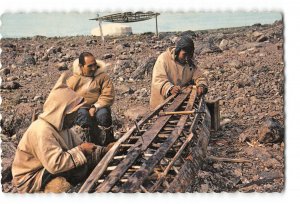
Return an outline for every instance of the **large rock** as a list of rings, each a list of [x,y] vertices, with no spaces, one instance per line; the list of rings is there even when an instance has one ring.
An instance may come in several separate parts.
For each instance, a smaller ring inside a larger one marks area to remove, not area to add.
[[[140,65],[139,66],[132,74],[132,78],[135,79],[142,79],[146,76],[144,75],[151,76],[152,74],[152,70],[156,61],[156,57],[150,57],[146,60]]]
[[[2,47],[15,48],[16,48],[16,45],[15,45],[11,43],[4,43],[3,42]]]
[[[124,84],[120,84],[122,85],[117,86],[115,89],[117,93],[123,95],[121,94],[126,94],[126,93],[130,94],[134,93],[134,90],[130,87]]]
[[[228,44],[229,46],[229,41],[225,39],[224,39],[220,42],[219,47],[222,51],[229,49],[227,48],[229,48]]]
[[[276,119],[272,118],[268,118],[264,123],[262,127],[260,128],[258,132],[259,138],[258,138],[260,143],[271,143],[280,142],[283,140],[284,134],[284,129]]]
[[[188,30],[183,32],[182,31],[181,36],[183,36],[196,37],[197,36],[195,32],[190,30]]]
[[[15,145],[11,142],[2,142],[1,145],[2,152],[1,156],[2,162],[1,164],[2,168],[1,172],[2,176],[1,181],[2,184],[12,179],[11,168],[14,157],[16,150],[16,149]]]
[[[257,129],[250,127],[252,128],[248,128],[241,133],[239,135],[239,141],[242,142],[249,142],[255,139],[255,138],[257,134]]]
[[[256,31],[255,30],[252,34],[254,40],[255,40],[261,36],[263,35],[263,33]]]
[[[23,60],[23,63],[27,65],[35,65],[36,63],[36,62],[35,58],[31,55],[26,55]]]
[[[115,36],[128,35],[132,34],[132,28],[129,26],[124,25],[120,24],[105,24],[103,25],[102,26],[102,31],[104,36]],[[101,36],[100,29],[101,28],[97,27],[91,30],[91,34],[94,36]]]
[[[148,110],[149,109],[143,106],[136,106],[131,108],[126,111],[125,110],[124,116],[133,121],[138,119],[146,114]]]
[[[113,54],[109,53],[105,54],[104,54],[102,58],[103,59],[108,59],[113,57]]]
[[[22,86],[17,82],[15,81],[11,81],[9,82],[5,82],[1,84],[1,88],[3,89],[7,89],[11,90],[13,89],[17,89]]]
[[[268,37],[266,36],[261,36],[255,41],[259,42],[263,42],[268,40]]]
[[[0,75],[6,75],[10,74],[10,69],[6,68],[4,68],[0,70]]]
[[[60,62],[61,63],[57,63],[55,66],[59,71],[68,70],[68,65],[64,62]]]
[[[26,130],[29,126],[31,122],[33,113],[33,108],[34,104],[32,103],[21,103],[15,106],[14,107],[14,112],[11,114],[5,113],[4,117],[3,118],[2,131],[11,135],[18,133],[20,129],[26,128]],[[22,132],[25,132],[23,131],[19,134],[21,137]]]
[[[204,55],[208,53],[218,53],[223,51],[217,46],[215,44],[212,38],[211,38],[207,41],[209,42],[205,42],[199,45],[195,45],[195,52],[193,52],[197,55]]]
[[[135,63],[131,60],[120,60],[122,59],[118,60],[117,61],[113,69],[113,72],[116,74],[122,74],[126,68],[130,68],[135,67]]]
[[[229,66],[233,67],[234,68],[239,69],[243,66],[241,61],[235,59],[229,62]]]

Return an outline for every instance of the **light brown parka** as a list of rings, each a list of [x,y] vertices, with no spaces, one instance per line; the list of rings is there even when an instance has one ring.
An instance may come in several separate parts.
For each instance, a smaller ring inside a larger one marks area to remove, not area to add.
[[[159,56],[154,66],[153,71],[151,88],[150,107],[153,110],[165,100],[170,90],[174,86],[178,86],[183,87],[188,85],[193,81],[196,86],[202,86],[207,88],[207,79],[205,78],[197,67],[193,68],[188,65],[183,66],[175,60],[175,48],[169,48]]]
[[[73,64],[73,75],[67,81],[68,86],[78,94],[83,97],[87,104],[87,108],[94,104],[97,110],[104,107],[109,107],[113,104],[115,96],[114,87],[112,81],[106,73],[106,69],[104,61],[96,60],[96,61],[99,68],[95,71],[94,77],[89,77],[83,76],[82,72],[79,66],[79,61],[80,60],[76,59]]]
[[[83,141],[70,130],[62,130],[64,118],[67,112],[71,111],[75,106],[79,104],[82,99],[72,90],[65,84],[66,76],[63,74],[58,81],[50,93],[44,105],[42,114],[29,127],[23,136],[18,145],[12,167],[13,183],[17,188],[19,192],[38,192],[41,190],[42,176],[45,169],[52,174],[62,173],[80,166],[86,164],[87,160],[85,156],[79,148],[78,146]]]

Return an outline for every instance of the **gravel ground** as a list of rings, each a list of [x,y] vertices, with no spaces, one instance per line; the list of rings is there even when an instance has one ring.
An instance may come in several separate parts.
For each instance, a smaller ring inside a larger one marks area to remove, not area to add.
[[[189,35],[193,37],[195,44],[195,59],[198,65],[207,77],[209,82],[209,91],[207,95],[207,100],[220,99],[220,108],[221,126],[218,131],[212,132],[211,139],[208,149],[210,156],[245,159],[250,162],[227,162],[212,160],[207,160],[194,182],[190,191],[206,192],[232,192],[236,191],[245,192],[281,192],[284,188],[284,153],[285,147],[284,138],[284,70],[283,47],[283,23],[279,21],[269,25],[263,25],[257,24],[252,26],[212,30],[162,33],[156,38],[153,33],[148,33],[115,38],[107,38],[104,45],[99,37],[83,36],[66,37],[60,38],[56,37],[52,38],[37,36],[31,38],[9,39],[1,39],[1,46],[2,50],[1,59],[2,67],[0,71],[2,80],[1,89],[2,102],[1,106],[2,172],[2,192],[12,192],[10,168],[16,147],[26,128],[30,125],[33,111],[40,114],[45,99],[61,73],[71,68],[73,62],[82,51],[88,51],[94,54],[96,58],[104,60],[108,65],[108,73],[114,81],[116,92],[116,99],[112,109],[116,135],[118,136],[132,125],[134,121],[149,111],[149,103],[151,76],[151,71],[158,55],[169,47],[174,46],[177,39],[182,35]]]

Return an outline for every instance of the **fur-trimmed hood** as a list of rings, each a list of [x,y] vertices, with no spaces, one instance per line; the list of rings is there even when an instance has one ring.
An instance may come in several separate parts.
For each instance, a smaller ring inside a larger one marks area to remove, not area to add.
[[[79,58],[73,64],[73,75],[67,81],[67,85],[79,95],[83,97],[87,107],[94,105],[97,110],[104,107],[109,107],[113,104],[114,98],[114,87],[112,81],[106,72],[106,65],[103,61],[97,60],[96,61],[99,67],[96,71],[93,77],[83,76],[81,69],[79,66]]]
[[[102,73],[106,72],[106,67],[107,67],[105,62],[101,60],[98,60],[97,58],[96,62],[99,68],[96,71],[94,75],[95,76],[96,76]],[[72,71],[75,75],[79,75],[83,76],[81,69],[79,65],[79,60],[78,58],[73,62]]]
[[[63,122],[65,115],[76,107],[82,101],[83,97],[82,97],[77,94],[71,89],[66,85],[67,74],[63,73],[60,77],[51,91],[47,99],[44,104],[43,108],[43,112],[39,117],[46,121],[55,127],[57,131],[61,131],[63,126]]]

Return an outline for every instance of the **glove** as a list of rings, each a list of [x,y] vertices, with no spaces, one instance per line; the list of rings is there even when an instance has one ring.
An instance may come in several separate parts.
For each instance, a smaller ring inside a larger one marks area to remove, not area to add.
[[[95,144],[87,142],[83,142],[85,143],[80,144],[79,147],[82,152],[86,155],[88,155],[92,154],[95,150],[97,148]]]

